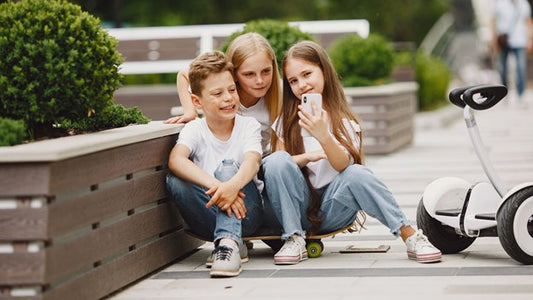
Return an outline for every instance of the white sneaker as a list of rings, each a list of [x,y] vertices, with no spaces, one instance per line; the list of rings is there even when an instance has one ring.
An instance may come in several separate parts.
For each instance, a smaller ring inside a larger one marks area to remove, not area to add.
[[[239,245],[239,251],[241,262],[241,263],[245,263],[249,261],[248,254],[248,249],[245,243],[244,245]],[[211,268],[212,266],[215,255],[215,253],[217,249],[215,248],[211,253],[206,260],[206,264],[205,262],[207,268]]]
[[[210,273],[210,277],[228,277],[235,276],[239,275],[242,269],[241,266],[241,261],[239,255],[239,248],[236,246],[233,247],[228,245],[222,244],[215,249],[214,258]]]
[[[281,249],[275,254],[274,259],[274,263],[278,265],[285,265],[296,264],[308,258],[308,255],[306,247],[306,243],[304,238],[298,235],[291,235],[284,243]]]
[[[406,239],[405,244],[406,242],[408,258],[416,261],[422,263],[433,262],[437,262],[441,260],[442,255],[440,250],[435,247],[429,242],[427,238],[423,233],[420,228],[415,234]]]

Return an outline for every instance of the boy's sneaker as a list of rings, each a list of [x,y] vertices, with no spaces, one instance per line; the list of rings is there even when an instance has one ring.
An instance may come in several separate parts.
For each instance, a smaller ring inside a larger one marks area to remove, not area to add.
[[[297,235],[293,235],[286,240],[281,248],[274,256],[274,263],[278,265],[285,265],[296,264],[308,258],[305,239],[302,237]]]
[[[221,244],[215,249],[214,258],[211,269],[210,274],[211,277],[228,277],[235,276],[239,275],[242,269],[241,266],[241,260],[239,256],[239,249],[236,247],[234,248],[228,245]]]
[[[414,260],[421,263],[436,262],[441,261],[441,251],[435,247],[429,242],[427,238],[423,233],[420,228],[415,234],[406,239],[405,244],[406,242],[408,258]]]
[[[239,250],[241,262],[242,263],[248,262],[249,258],[248,257],[248,249],[246,245],[244,243],[243,245],[239,245]],[[215,253],[217,249],[215,248],[208,257],[205,264],[207,268],[211,268],[212,266],[215,255]]]

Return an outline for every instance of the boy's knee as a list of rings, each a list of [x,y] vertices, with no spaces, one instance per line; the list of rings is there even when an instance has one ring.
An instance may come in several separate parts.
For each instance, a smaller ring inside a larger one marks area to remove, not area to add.
[[[295,163],[290,154],[285,151],[276,151],[271,154],[265,158],[263,164],[263,168],[265,172],[278,171],[282,171],[295,165]]]

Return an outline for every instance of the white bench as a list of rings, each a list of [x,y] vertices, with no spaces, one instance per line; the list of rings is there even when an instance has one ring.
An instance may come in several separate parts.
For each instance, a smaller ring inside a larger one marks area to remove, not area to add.
[[[176,73],[180,70],[186,68],[198,54],[218,48],[231,34],[242,29],[246,24],[222,24],[216,25],[170,26],[162,27],[118,28],[108,29],[108,33],[119,40],[118,49],[125,57],[125,61],[120,68],[121,74],[143,74],[166,73]],[[311,21],[289,22],[289,25],[297,27],[303,31],[313,34],[325,47],[338,37],[347,34],[357,34],[363,37],[367,37],[369,33],[369,24],[367,20],[355,19],[347,20]]]

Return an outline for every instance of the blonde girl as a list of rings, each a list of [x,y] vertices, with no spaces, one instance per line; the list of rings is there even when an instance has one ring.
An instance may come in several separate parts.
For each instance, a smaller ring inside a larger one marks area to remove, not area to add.
[[[234,66],[234,74],[240,100],[239,114],[256,118],[261,125],[262,143],[264,155],[271,153],[271,145],[275,144],[276,136],[271,129],[272,122],[276,119],[280,111],[281,81],[274,51],[266,39],[258,33],[250,32],[239,36],[233,40],[226,51],[226,57]],[[194,119],[199,115],[192,104],[189,87],[188,71],[179,71],[177,78],[177,89],[184,112],[183,115],[171,118],[164,122],[168,123],[185,123]],[[275,143],[270,143],[273,137]]]

